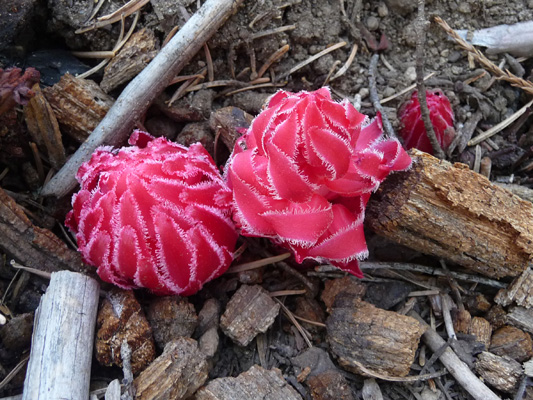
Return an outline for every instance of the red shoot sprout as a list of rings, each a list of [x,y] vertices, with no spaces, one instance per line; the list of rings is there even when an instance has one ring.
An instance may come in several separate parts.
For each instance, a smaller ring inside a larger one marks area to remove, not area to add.
[[[76,176],[82,188],[72,199],[73,209],[67,216],[66,224],[76,235],[80,252],[87,263],[97,267],[97,272],[103,280],[124,288],[147,288],[159,295],[191,295],[198,291],[204,283],[218,277],[227,269],[233,258],[233,252],[238,236],[231,218],[231,192],[220,175],[210,155],[199,143],[187,148],[162,138],[155,139],[144,132],[135,131],[130,139],[131,147],[114,150],[108,147],[102,147],[96,150],[89,162],[82,165]]]
[[[290,93],[281,90],[271,98],[267,107],[256,117],[247,133],[238,141],[228,163],[226,174],[233,191],[234,218],[243,235],[267,237],[292,250],[298,263],[308,258],[330,263],[357,276],[362,276],[357,260],[367,256],[368,252],[363,230],[364,210],[370,195],[391,171],[404,170],[410,166],[411,160],[397,140],[384,138],[379,117],[370,122],[346,100],[340,103],[333,101],[327,87],[313,92]]]
[[[418,99],[417,91],[415,91],[409,100],[403,103],[398,112],[398,117],[401,123],[400,134],[404,140],[404,147],[407,149],[415,148],[433,155],[433,150],[425,129],[424,123],[421,117],[420,105]],[[453,127],[454,119],[454,114],[449,99],[439,90],[426,90],[427,103],[431,119],[438,142],[444,151],[449,147],[455,135],[455,131]]]

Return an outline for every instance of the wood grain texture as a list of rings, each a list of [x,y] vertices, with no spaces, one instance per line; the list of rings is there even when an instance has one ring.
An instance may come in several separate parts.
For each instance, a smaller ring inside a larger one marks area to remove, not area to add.
[[[441,161],[423,152],[411,149],[410,153],[414,163],[410,170],[392,175],[383,183],[378,191],[370,200],[367,207],[366,224],[378,234],[423,253],[443,258],[485,275],[495,278],[520,275],[531,261],[533,253],[533,205],[497,186],[481,175],[469,170],[466,165]]]
[[[50,284],[46,292],[42,297],[35,316],[35,321],[30,358],[24,384],[23,400],[46,399],[89,399],[89,388],[94,334],[99,295],[99,285],[96,280],[81,274],[68,271],[61,271],[52,274]]]

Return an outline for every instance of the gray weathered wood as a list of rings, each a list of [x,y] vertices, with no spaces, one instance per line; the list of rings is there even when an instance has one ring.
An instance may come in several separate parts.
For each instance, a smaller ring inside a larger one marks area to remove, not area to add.
[[[23,400],[46,399],[89,399],[89,386],[94,334],[99,295],[99,285],[96,280],[81,274],[68,271],[53,272],[50,283],[46,292],[43,296],[36,312],[30,357],[24,384]]]
[[[104,118],[89,137],[63,167],[43,188],[41,194],[45,196],[52,196],[61,197],[69,193],[76,185],[75,174],[81,164],[89,159],[91,155],[98,146],[104,145],[116,145],[124,141],[129,135],[135,124],[148,108],[157,95],[161,93],[169,83],[198,51],[211,36],[237,8],[243,0],[208,0],[187,22],[139,75],[129,83]]]

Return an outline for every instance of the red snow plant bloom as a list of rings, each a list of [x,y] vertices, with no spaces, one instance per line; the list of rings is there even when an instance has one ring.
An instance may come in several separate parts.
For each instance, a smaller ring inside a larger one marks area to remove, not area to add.
[[[346,100],[341,103],[334,102],[327,87],[313,92],[292,93],[280,91],[272,97],[266,109],[257,116],[247,132],[236,145],[227,169],[228,178],[233,189],[234,205],[234,218],[244,235],[269,237],[293,251],[298,262],[305,259],[326,260],[336,266],[357,276],[362,276],[357,259],[365,257],[368,253],[363,230],[364,210],[370,195],[391,171],[407,169],[412,161],[397,140],[383,139],[380,119],[374,119],[371,123]]]
[[[129,140],[132,147],[115,150],[105,147],[97,149],[90,161],[82,165],[77,174],[82,189],[73,197],[73,209],[67,216],[66,224],[76,235],[80,252],[87,263],[98,267],[97,273],[105,281],[113,283],[123,288],[147,288],[158,294],[170,294],[189,295],[198,291],[204,283],[222,274],[232,261],[232,253],[238,236],[230,217],[231,194],[208,153],[200,144],[193,144],[189,149],[161,138],[155,139],[144,132],[136,131]]]
[[[414,91],[410,99],[402,104],[398,112],[398,117],[401,123],[400,134],[404,140],[405,149],[415,148],[433,155],[433,149],[429,140],[421,115],[420,104],[418,98],[418,92]],[[438,90],[426,90],[426,101],[428,106],[430,117],[438,142],[444,151],[449,147],[455,135],[455,131],[453,127],[454,121],[454,114],[449,100],[443,92]]]

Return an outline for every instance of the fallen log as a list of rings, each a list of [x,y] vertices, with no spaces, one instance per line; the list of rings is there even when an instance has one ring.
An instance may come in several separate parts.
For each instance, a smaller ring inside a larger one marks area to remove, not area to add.
[[[373,231],[391,240],[426,254],[443,258],[490,277],[497,278],[520,275],[527,267],[533,257],[533,204],[492,183],[483,176],[472,171],[465,165],[459,163],[453,164],[440,160],[417,150],[410,150],[414,165],[410,170],[390,176],[370,200],[367,206],[366,223]]]

